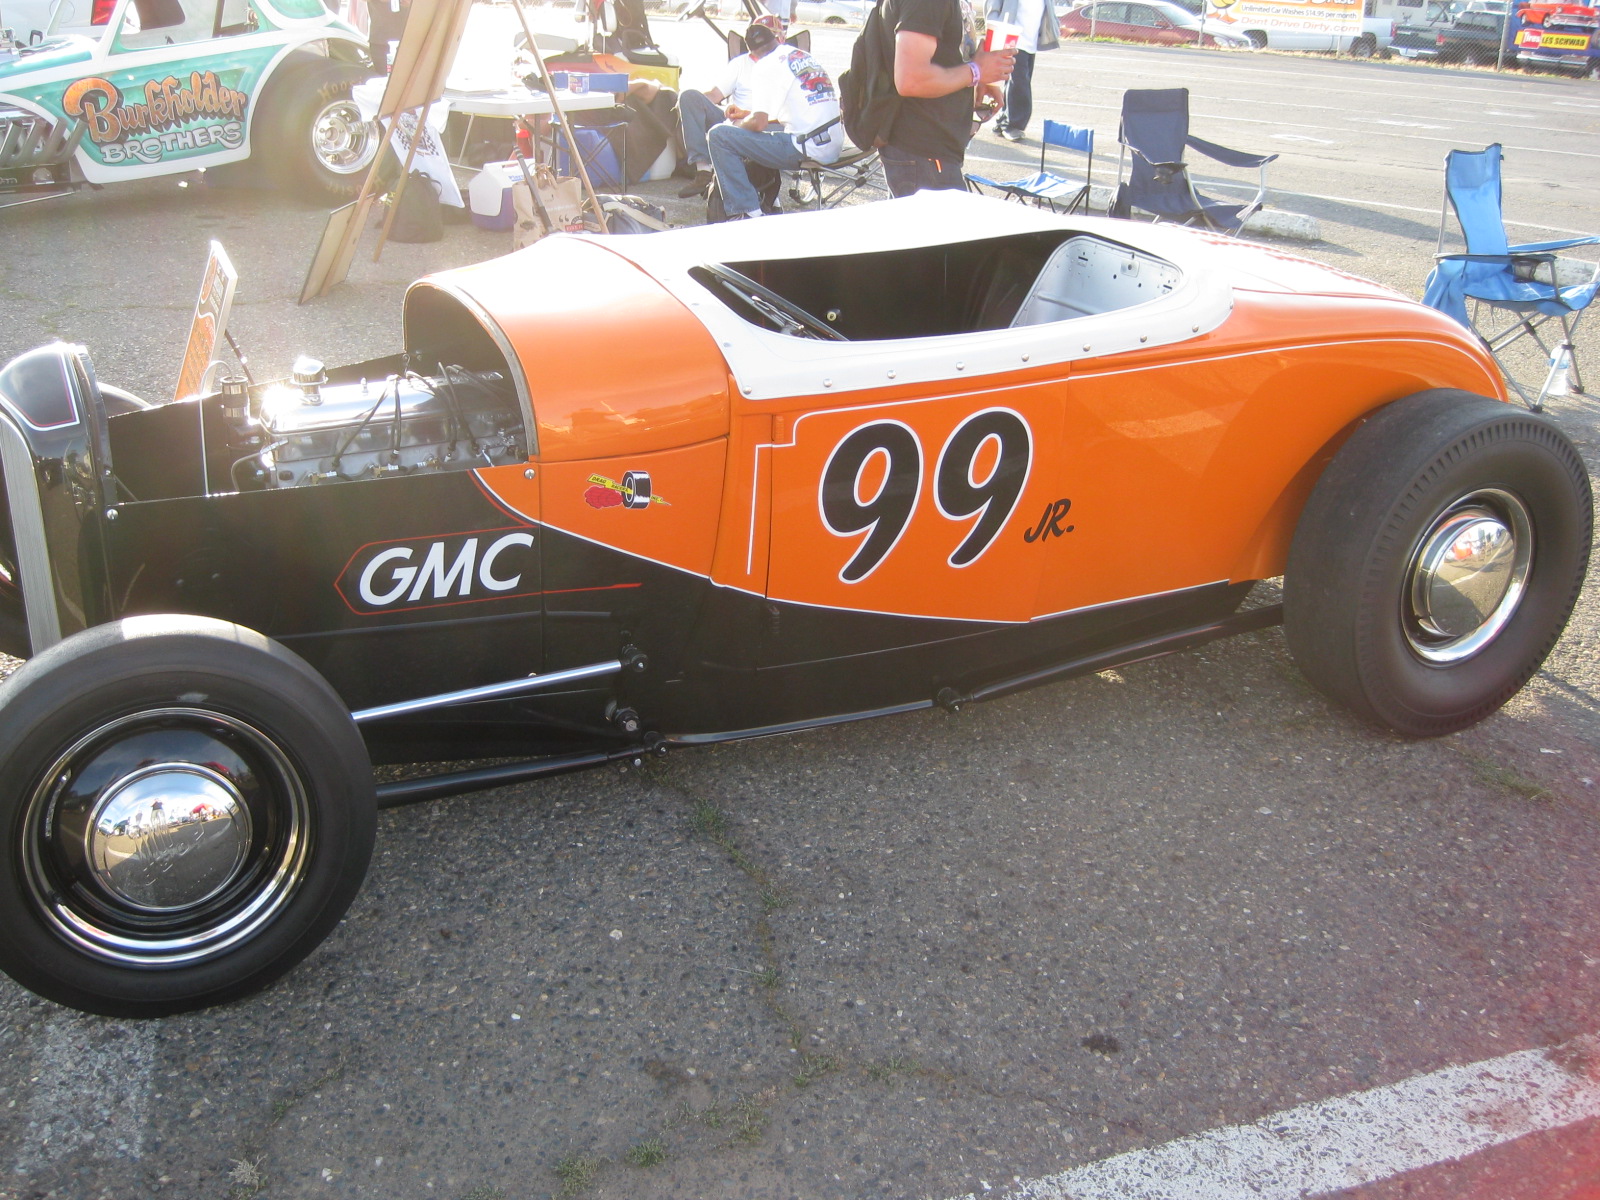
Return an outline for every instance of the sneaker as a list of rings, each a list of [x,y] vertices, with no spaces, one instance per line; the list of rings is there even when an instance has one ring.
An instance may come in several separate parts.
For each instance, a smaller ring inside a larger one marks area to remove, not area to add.
[[[1003,139],[1015,143],[1023,141],[1025,136],[1022,131],[1009,128],[998,128],[997,133]]]
[[[726,217],[726,221],[730,222],[756,219],[761,217],[766,214],[760,211],[754,212],[730,214]]]
[[[692,180],[678,191],[677,196],[682,199],[687,199],[699,196],[704,196],[708,193],[713,181],[713,173],[707,169],[697,169]]]

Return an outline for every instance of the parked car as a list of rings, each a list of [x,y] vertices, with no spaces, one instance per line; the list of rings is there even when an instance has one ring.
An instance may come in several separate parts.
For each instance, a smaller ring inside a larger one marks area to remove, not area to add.
[[[17,40],[25,44],[37,43],[48,36],[77,33],[91,36],[108,24],[114,7],[113,0],[8,0],[0,5],[0,28],[10,29]]]
[[[0,689],[0,967],[38,994],[90,1011],[133,1016],[175,1012],[248,994],[287,970],[332,930],[358,888],[374,842],[375,807],[669,751],[988,699],[1279,623],[1304,675],[1364,718],[1408,736],[1439,736],[1482,720],[1518,691],[1558,639],[1583,581],[1593,526],[1587,469],[1554,423],[1510,405],[1492,358],[1462,325],[1391,290],[1283,252],[1178,227],[1064,215],[941,191],[813,214],[628,237],[553,236],[508,257],[423,278],[409,289],[395,355],[331,369],[307,358],[281,383],[223,379],[218,393],[154,407],[99,383],[86,348],[53,342],[0,368],[0,649],[29,658]],[[447,762],[510,755],[520,760],[374,786],[370,762]],[[1282,604],[1254,588],[1282,575]]]
[[[1061,35],[1071,37],[1101,37],[1115,40],[1170,45],[1188,45],[1240,49],[1254,48],[1249,39],[1219,27],[1218,22],[1210,21],[1203,30],[1200,17],[1170,0],[1093,0],[1062,15],[1060,22]]]
[[[873,6],[874,0],[796,0],[795,19],[799,22],[809,24],[862,25]]]
[[[105,25],[95,37],[68,36],[0,49],[0,194],[58,190],[84,183],[99,185],[214,167],[256,157],[266,170],[303,193],[336,200],[354,197],[380,145],[377,127],[362,119],[350,95],[353,84],[370,76],[365,37],[327,10],[320,0],[117,0]]]
[[[1522,66],[1539,67],[1593,77],[1600,77],[1600,6],[1545,3],[1518,6],[1511,41],[1516,49],[1516,61]]]
[[[1459,12],[1445,25],[1402,25],[1396,30],[1392,45],[1393,52],[1406,59],[1489,65],[1499,62],[1509,16],[1505,12],[1474,8]]]

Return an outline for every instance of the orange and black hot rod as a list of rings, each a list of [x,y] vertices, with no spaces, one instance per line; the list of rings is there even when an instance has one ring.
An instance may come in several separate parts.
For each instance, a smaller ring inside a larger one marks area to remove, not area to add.
[[[401,353],[339,369],[302,361],[290,379],[153,407],[99,383],[84,348],[53,343],[0,370],[0,648],[30,659],[0,691],[0,967],[37,993],[92,1012],[146,1016],[216,1003],[265,986],[325,937],[358,889],[373,844],[376,806],[525,779],[619,758],[985,698],[1280,622],[1304,674],[1365,718],[1416,737],[1478,722],[1521,688],[1560,636],[1585,574],[1593,513],[1584,464],[1551,422],[1511,406],[1491,359],[1462,327],[1394,292],[1311,262],[1189,230],[1052,214],[957,194],[932,194],[856,208],[629,238],[554,237],[505,258],[424,278],[407,293]],[[515,761],[374,786],[372,761],[439,762],[492,757]],[[1242,603],[1257,581],[1283,577],[1282,603]]]

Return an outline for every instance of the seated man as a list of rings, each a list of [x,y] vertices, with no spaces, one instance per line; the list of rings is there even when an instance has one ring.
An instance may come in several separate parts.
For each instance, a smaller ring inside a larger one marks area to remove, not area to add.
[[[837,161],[845,143],[838,96],[833,81],[809,54],[795,46],[781,45],[778,36],[762,17],[745,32],[746,43],[757,64],[750,114],[741,121],[717,125],[709,131],[707,143],[728,219],[761,216],[760,198],[748,175],[747,163],[790,171],[808,158],[827,164]],[[783,131],[772,128],[782,121]]]
[[[706,92],[685,89],[678,98],[679,118],[687,161],[695,170],[694,179],[678,192],[680,199],[706,194],[712,181],[711,160],[707,143],[707,131],[727,119],[738,120],[748,116],[752,98],[751,83],[757,62],[748,52],[729,59],[718,84]]]

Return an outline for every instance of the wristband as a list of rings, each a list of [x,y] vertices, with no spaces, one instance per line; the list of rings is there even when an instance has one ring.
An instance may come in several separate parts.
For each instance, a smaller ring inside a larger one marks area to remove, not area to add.
[[[972,86],[975,88],[980,85],[981,75],[981,71],[979,65],[974,61],[970,61],[966,64],[970,68],[972,79]]]

